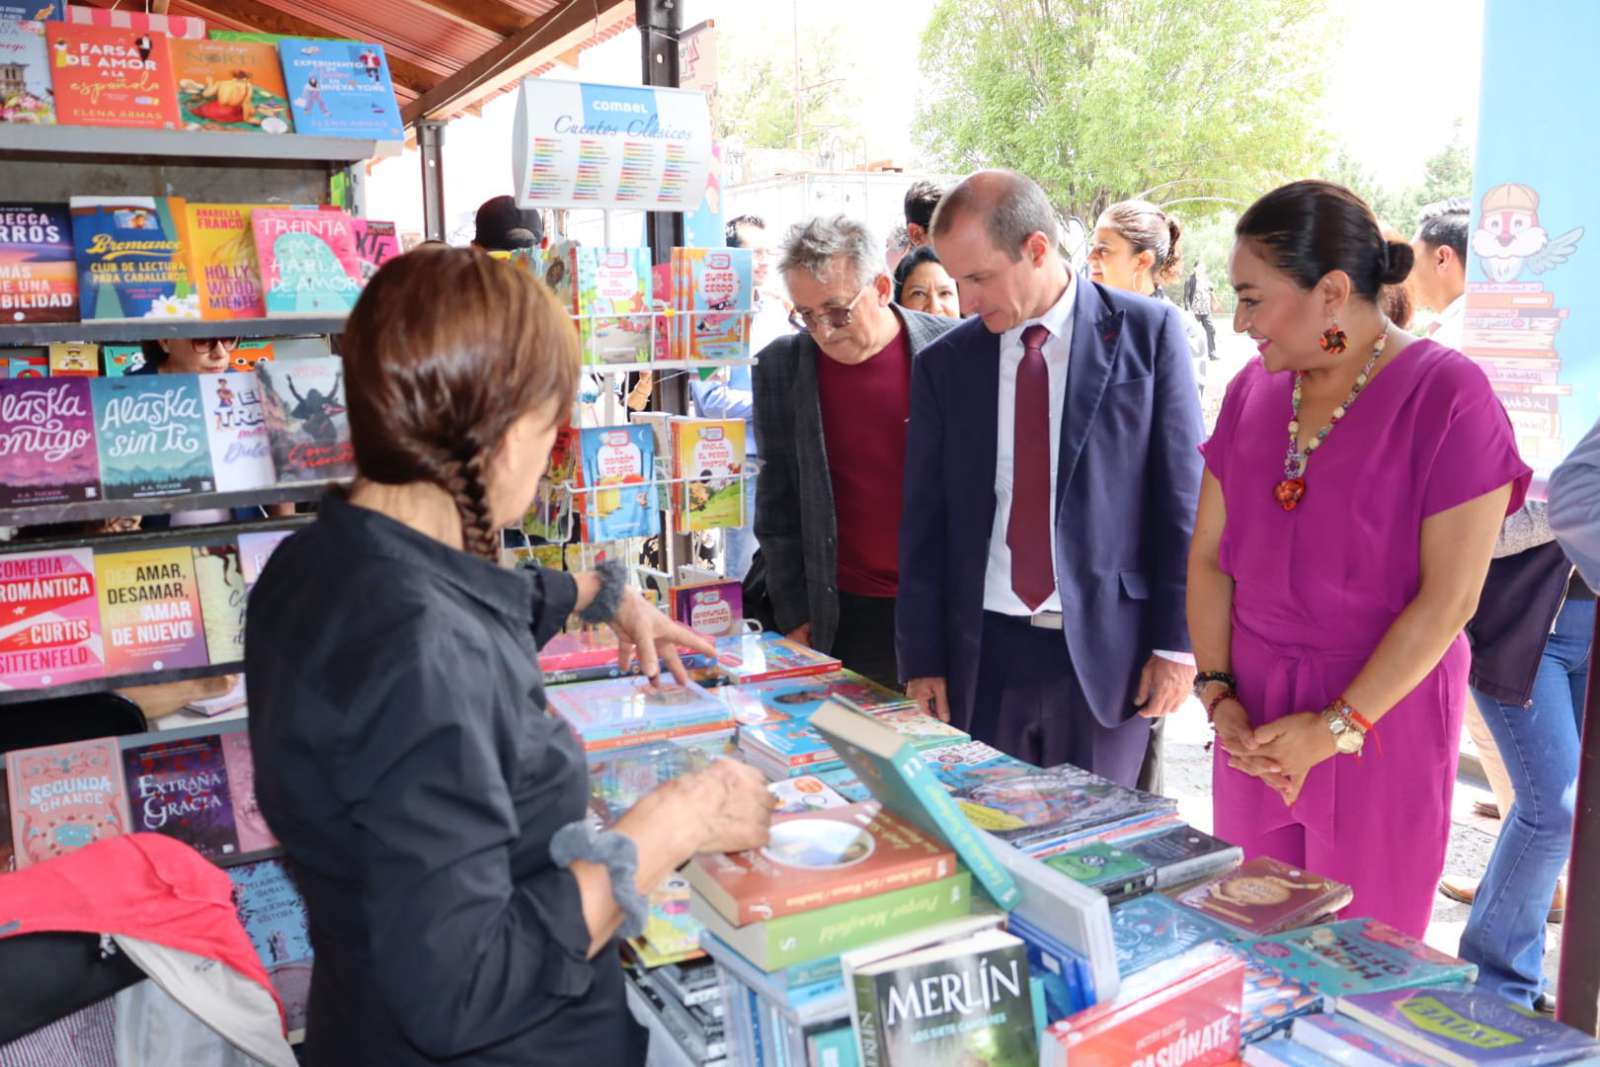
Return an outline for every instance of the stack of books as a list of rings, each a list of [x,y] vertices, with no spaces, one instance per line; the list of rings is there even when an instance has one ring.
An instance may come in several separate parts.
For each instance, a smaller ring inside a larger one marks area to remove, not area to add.
[[[618,642],[615,632],[608,627],[560,634],[550,639],[539,651],[538,660],[545,682],[551,686],[623,677],[624,673],[620,663]],[[680,647],[680,657],[692,680],[702,684],[719,684],[722,679],[713,656]],[[636,656],[626,673],[632,675],[641,673]]]
[[[730,736],[734,723],[729,707],[695,682],[682,686],[668,682],[654,685],[640,676],[554,686],[548,693],[550,711],[564,718],[590,755],[660,742],[694,738],[705,740],[714,735]]]
[[[741,634],[719,639],[717,645],[719,666],[730,682],[738,685],[828,673],[840,669],[842,665],[838,659],[772,632],[759,634]]]
[[[644,1016],[642,1020],[649,1029],[661,1031],[697,1065],[713,1067],[730,1063],[725,1027],[725,1010],[715,964],[705,959],[648,967],[636,959],[627,961],[625,976],[636,1003]]]

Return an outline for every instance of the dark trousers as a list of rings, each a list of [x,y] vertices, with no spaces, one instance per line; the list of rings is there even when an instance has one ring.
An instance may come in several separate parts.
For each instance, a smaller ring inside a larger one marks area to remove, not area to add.
[[[1061,632],[1030,625],[1025,619],[985,612],[971,735],[1019,759],[1043,767],[1066,763],[1084,768],[1122,785],[1134,787],[1149,745],[1150,720],[1135,717],[1115,727],[1106,727],[1094,717],[1079,684]]]
[[[841,660],[845,667],[893,689],[900,689],[895,641],[895,598],[861,596],[840,592],[839,597],[839,624],[830,653]]]

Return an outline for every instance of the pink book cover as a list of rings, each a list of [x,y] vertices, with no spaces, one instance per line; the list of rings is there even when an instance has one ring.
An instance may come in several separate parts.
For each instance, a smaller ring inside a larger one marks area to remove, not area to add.
[[[277,847],[278,843],[259,808],[254,785],[255,773],[248,734],[242,730],[221,735],[222,748],[241,854],[245,854]]]
[[[105,673],[105,656],[92,550],[84,548],[0,556],[0,690],[37,688],[97,678]]]
[[[268,317],[346,313],[353,308],[362,285],[363,269],[356,241],[355,221],[342,211],[256,208],[251,214],[266,309]]]
[[[9,781],[15,862],[17,870],[61,856],[100,840],[127,833],[131,824],[120,750],[116,738],[104,738],[6,753],[6,768]]]
[[[363,284],[371,279],[382,265],[400,253],[396,223],[388,221],[379,221],[357,218],[353,222],[355,244],[360,263],[361,277]]]

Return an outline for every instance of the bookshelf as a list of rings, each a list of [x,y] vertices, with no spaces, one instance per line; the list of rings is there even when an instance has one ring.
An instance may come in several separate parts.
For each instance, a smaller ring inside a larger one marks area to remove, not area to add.
[[[202,161],[211,166],[223,161],[254,162],[291,162],[347,165],[400,155],[402,143],[288,134],[104,128],[83,126],[0,124],[0,152],[9,160],[32,162],[78,156],[103,161],[108,157]]]
[[[56,323],[0,324],[0,347],[39,345],[59,342],[132,343],[151,340],[225,336],[252,339],[336,334],[343,329],[344,317],[284,317],[267,319],[215,320],[110,320]]]
[[[187,495],[143,500],[108,500],[0,509],[0,527],[22,527],[84,521],[89,522],[120,517],[165,514],[184,511],[223,509],[271,504],[309,502],[319,499],[328,488],[342,483],[334,481],[293,482],[251,491]],[[0,547],[0,554],[34,548],[31,542],[9,542]],[[189,533],[190,537],[176,537],[183,543],[193,543],[194,528],[180,528],[171,534]],[[126,542],[132,547],[131,535],[114,536],[112,543],[120,546]],[[101,542],[100,538],[86,535],[75,543],[88,545]]]
[[[0,707],[70,696],[241,673],[245,667],[241,660],[196,667],[112,675],[40,689],[0,690]]]

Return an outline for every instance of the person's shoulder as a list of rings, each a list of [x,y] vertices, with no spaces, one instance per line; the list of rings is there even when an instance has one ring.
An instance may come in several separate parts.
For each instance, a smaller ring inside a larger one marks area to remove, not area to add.
[[[1412,343],[1405,354],[1412,361],[1419,377],[1425,378],[1428,384],[1426,394],[1442,399],[1446,397],[1457,400],[1487,399],[1494,396],[1494,391],[1486,372],[1480,364],[1456,350],[1442,345],[1431,339],[1420,339]]]
[[[951,360],[958,360],[969,356],[977,349],[998,349],[998,338],[988,330],[980,317],[974,316],[963,320],[942,320],[949,324],[924,347],[917,352],[917,360],[933,365],[938,365]],[[907,316],[919,313],[906,312]],[[926,318],[938,318],[934,316],[922,316]]]
[[[957,327],[962,320],[912,310],[896,305],[895,310],[902,319],[912,351],[919,351]]]
[[[776,374],[792,375],[794,367],[798,359],[806,335],[796,332],[772,340],[755,354],[755,366],[753,372],[767,379]]]

